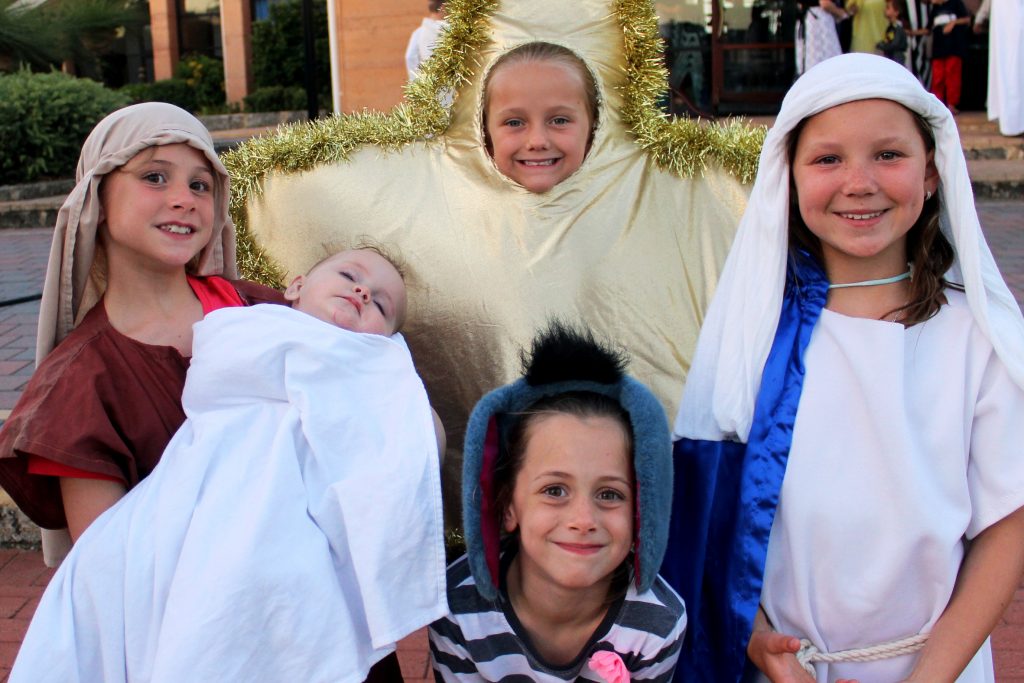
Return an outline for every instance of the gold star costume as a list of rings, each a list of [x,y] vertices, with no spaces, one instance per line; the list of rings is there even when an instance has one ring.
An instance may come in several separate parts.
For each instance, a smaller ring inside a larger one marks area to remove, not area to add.
[[[388,114],[355,114],[283,129],[274,136],[249,142],[228,156],[243,275],[276,285],[304,271],[323,255],[324,246],[351,245],[366,236],[397,251],[409,264],[409,316],[404,332],[432,401],[449,433],[445,488],[449,505],[458,500],[462,440],[468,414],[482,394],[521,375],[519,353],[547,320],[555,316],[586,322],[595,332],[623,345],[633,357],[630,372],[653,389],[670,416],[675,414],[704,313],[746,201],[764,131],[664,119],[654,103],[666,87],[656,18],[648,1],[623,0],[449,0],[448,28],[419,79],[407,89],[406,101]],[[505,51],[535,39],[561,44],[578,53],[596,75],[600,95],[599,120],[589,154],[577,172],[544,194],[532,194],[500,173],[484,148],[481,115],[482,87],[488,67]],[[454,93],[449,117],[442,105]]]

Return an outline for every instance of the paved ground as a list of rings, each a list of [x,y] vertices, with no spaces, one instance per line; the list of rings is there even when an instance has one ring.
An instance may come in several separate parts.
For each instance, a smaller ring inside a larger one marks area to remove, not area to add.
[[[38,551],[0,550],[0,683],[4,682],[38,600],[52,572],[44,568]],[[0,421],[6,417],[31,373],[38,301],[0,308]],[[50,229],[0,230],[0,302],[40,292],[50,240]],[[981,221],[994,254],[1019,304],[1024,304],[1024,201],[983,201],[978,203]],[[1024,683],[1024,588],[1023,584],[993,635],[997,680],[1001,683]],[[399,655],[404,675],[409,683],[426,683],[428,676],[426,633],[420,631],[399,644]]]
[[[35,330],[39,302],[33,301],[13,306],[0,306],[0,421],[6,416],[6,411],[12,408],[34,366]],[[0,303],[40,293],[44,276],[52,231],[51,228],[0,231]]]
[[[43,591],[54,571],[43,566],[41,555],[38,551],[0,549],[0,683],[5,683],[23,637]],[[421,630],[399,643],[398,654],[406,683],[426,683],[433,680],[432,676],[428,677],[429,669],[426,631]]]

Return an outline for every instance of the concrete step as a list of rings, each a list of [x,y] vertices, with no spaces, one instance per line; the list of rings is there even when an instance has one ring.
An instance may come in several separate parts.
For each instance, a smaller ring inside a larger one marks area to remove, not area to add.
[[[969,158],[967,163],[969,173],[976,198],[1001,199],[1024,199],[1024,161],[1017,159],[999,159],[983,158],[973,159]]]
[[[73,189],[75,183],[72,178],[36,182],[32,183],[0,186],[0,202],[6,202],[60,195],[65,195]]]
[[[279,124],[265,125],[247,128],[237,128],[222,130],[211,130],[211,136],[213,139],[216,152],[220,155],[230,151],[246,140],[275,132]],[[280,123],[289,123],[295,121],[289,121],[285,120]]]
[[[1006,137],[996,134],[972,133],[961,135],[961,140],[967,159],[1002,159],[1024,161],[1024,137]]]
[[[56,196],[38,197],[8,201],[0,201],[0,229],[9,228],[28,228],[54,226],[56,222],[58,213],[67,195],[61,194]]]
[[[307,111],[283,111],[279,112],[242,112],[233,114],[202,116],[197,117],[214,136],[221,131],[262,128],[273,128],[280,124],[304,121],[307,117]],[[327,115],[327,112],[321,112],[321,115]]]

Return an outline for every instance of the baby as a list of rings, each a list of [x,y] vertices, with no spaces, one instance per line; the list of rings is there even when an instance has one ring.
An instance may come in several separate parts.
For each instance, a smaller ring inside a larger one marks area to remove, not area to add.
[[[264,305],[215,311],[195,326],[193,356],[182,401],[188,418],[171,441],[155,471],[86,530],[53,579],[41,601],[11,675],[12,681],[129,680],[364,681],[370,666],[391,652],[398,639],[446,614],[439,465],[430,406],[399,330],[406,313],[405,285],[400,271],[380,251],[357,249],[334,254],[293,280],[284,294],[293,306]]]
[[[291,302],[293,309],[306,313],[325,322],[350,331],[388,336],[398,332],[405,320],[407,297],[403,275],[393,261],[376,250],[363,248],[344,251],[331,255],[314,265],[307,274],[295,277],[285,292],[285,298]]]

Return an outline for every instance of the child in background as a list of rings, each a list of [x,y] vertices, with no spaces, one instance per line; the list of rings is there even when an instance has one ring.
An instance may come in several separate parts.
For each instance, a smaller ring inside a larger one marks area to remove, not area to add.
[[[693,501],[674,527],[671,564],[696,567],[696,576],[679,581],[685,600],[705,586],[692,611],[699,650],[688,648],[679,667],[723,683],[740,680],[745,654],[772,681],[947,681],[993,683],[989,636],[1021,580],[1024,563],[1024,460],[1020,459],[1019,426],[1024,418],[1024,320],[984,241],[955,121],[906,69],[880,57],[847,54],[817,66],[793,86],[765,143],[751,199],[701,334],[676,426],[680,482],[716,481],[700,503]],[[707,553],[702,567],[685,555],[697,546]]]
[[[671,451],[663,409],[647,388],[622,373],[626,360],[596,343],[592,337],[556,324],[536,339],[529,360],[524,357],[525,377],[482,397],[469,419],[464,455],[463,500],[467,553],[448,568],[448,597],[452,615],[430,626],[431,655],[436,678],[446,681],[517,680],[552,681],[577,680],[599,681],[666,680],[671,676],[686,625],[684,604],[656,573],[664,550],[671,490]]]
[[[531,192],[542,194],[572,175],[581,165],[589,150],[598,116],[598,99],[596,81],[583,60],[569,49],[551,43],[533,42],[514,48],[499,58],[489,72],[484,84],[483,123],[487,150],[500,172]]]
[[[395,335],[405,317],[406,291],[400,272],[379,252],[362,249],[335,253],[292,282],[285,294],[294,306],[259,306],[215,312],[195,326],[195,351],[182,400],[188,416],[152,474],[91,526],[74,547],[43,596],[10,676],[12,681],[248,681],[363,681],[370,667],[394,650],[394,642],[446,613],[438,448],[426,395],[403,340]],[[401,681],[399,670],[375,672],[379,680]]]
[[[958,106],[960,101],[962,76],[962,63],[967,54],[970,32],[971,17],[962,0],[932,0],[933,6],[931,28],[932,42],[931,46],[932,68],[931,92],[945,104],[954,115],[959,113]]]
[[[36,371],[0,433],[0,483],[24,513],[43,528],[45,562],[55,567],[67,551],[69,539],[76,539],[95,518],[151,472],[172,435],[185,419],[180,400],[192,346],[192,324],[219,307],[281,300],[279,292],[236,280],[234,230],[228,214],[228,177],[204,125],[186,111],[166,103],[145,103],[118,110],[100,121],[84,143],[76,174],[77,182],[58,215],[40,310]]]
[[[885,11],[885,15],[889,22],[882,40],[876,45],[885,57],[905,66],[905,53],[908,45],[907,34],[903,26],[902,19],[903,14],[902,7],[902,0],[887,0]]]

